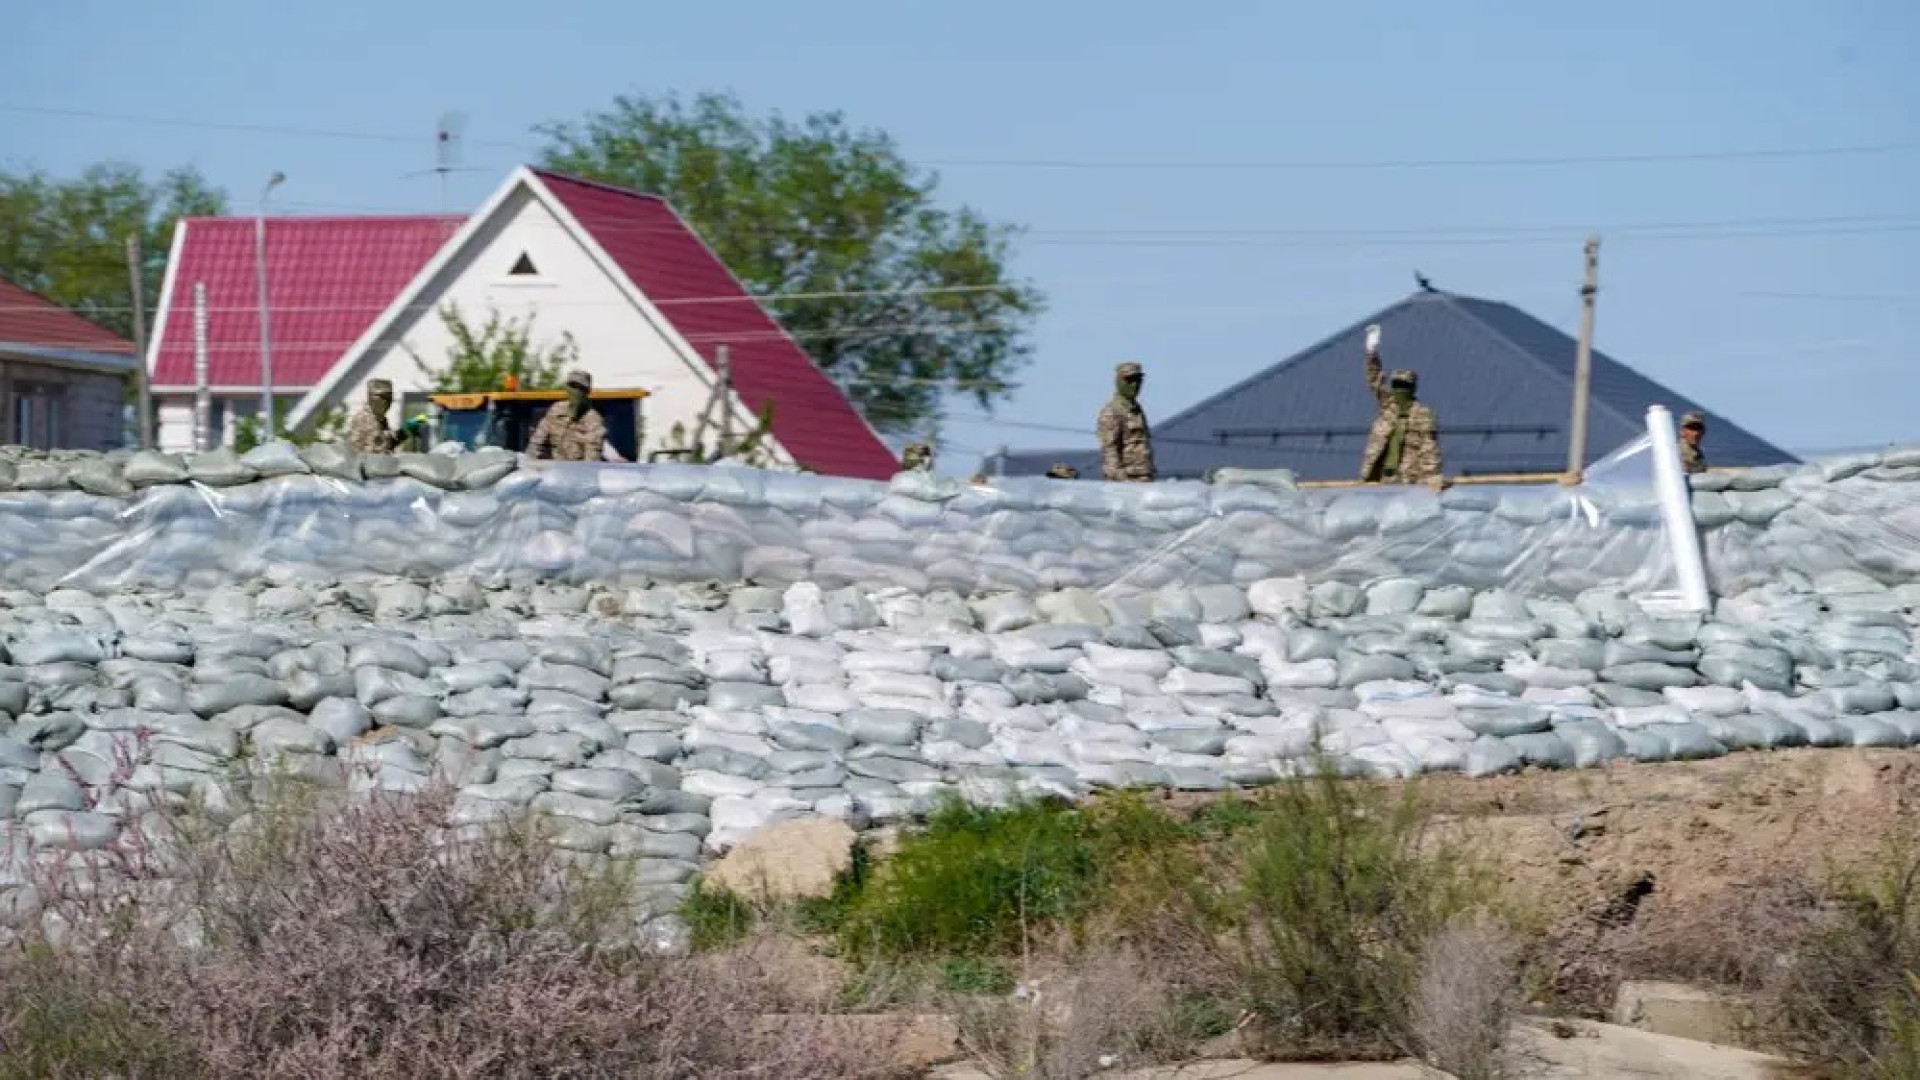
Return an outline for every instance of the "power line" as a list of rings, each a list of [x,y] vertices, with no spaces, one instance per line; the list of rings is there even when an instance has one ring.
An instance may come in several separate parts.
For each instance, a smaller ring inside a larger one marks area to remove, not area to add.
[[[1558,242],[1597,231],[1609,236],[1729,229],[1766,229],[1920,225],[1920,215],[1904,212],[1887,214],[1691,219],[1606,224],[1582,223],[1529,226],[1495,225],[1321,228],[1225,226],[1158,228],[1120,227],[1059,228],[1022,228],[1017,235],[1022,241],[1065,242],[1088,240],[1152,241],[1282,239],[1365,241],[1406,238],[1459,240],[1474,243],[1510,238]],[[696,232],[740,236],[760,236],[781,239],[833,239],[851,234],[849,230],[824,231],[777,228],[745,228],[735,223],[686,222]],[[624,236],[679,235],[680,226],[636,222],[597,222],[592,232]],[[283,205],[376,214],[411,215],[415,212],[392,206],[295,201]],[[525,225],[549,229],[566,229],[559,221],[526,221]],[[315,220],[295,217],[271,220]]]
[[[918,162],[928,167],[1057,170],[1174,170],[1337,171],[1671,164],[1697,162],[1809,159],[1882,155],[1920,150],[1920,143],[1882,143],[1857,145],[1747,148],[1705,151],[1440,158],[1216,160],[1155,160],[1028,158],[929,158]],[[242,133],[418,145],[418,136],[408,134],[217,121],[29,105],[0,103],[0,111]],[[469,145],[524,151],[539,149],[532,143],[498,140],[469,140]]]
[[[1770,291],[1746,291],[1739,294],[1744,298],[1817,301],[1901,304],[1920,303],[1920,294],[1887,295],[1836,294]]]
[[[1037,231],[1027,237],[1040,246],[1137,247],[1148,248],[1269,248],[1342,250],[1408,248],[1515,248],[1565,245],[1595,231],[1611,239],[1648,243],[1754,239],[1900,235],[1920,231],[1920,216],[1862,215],[1797,218],[1767,218],[1619,224],[1608,226],[1503,227],[1499,226],[1395,230],[1174,230],[1145,234],[1120,230],[1104,234],[1089,229],[1067,235]],[[614,222],[595,226],[595,233],[616,236],[678,235],[678,229]],[[863,294],[858,291],[764,294],[759,298],[773,301],[865,295],[914,295],[914,290],[877,290]],[[937,295],[936,291],[992,293],[1016,289],[1020,283],[994,285],[929,287],[918,292]],[[65,265],[119,266],[118,261],[103,258],[90,265],[87,260],[69,260]],[[691,298],[693,302],[736,302],[738,297]],[[796,235],[788,238],[820,239],[830,234]],[[312,220],[295,217],[276,219],[285,222]]]

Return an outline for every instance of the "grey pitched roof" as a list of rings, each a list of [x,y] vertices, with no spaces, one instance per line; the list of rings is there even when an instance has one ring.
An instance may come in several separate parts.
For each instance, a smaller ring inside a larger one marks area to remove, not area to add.
[[[1219,467],[1290,468],[1302,479],[1354,479],[1376,405],[1363,380],[1365,326],[1381,324],[1383,366],[1419,372],[1421,397],[1437,414],[1447,475],[1560,471],[1565,468],[1577,342],[1561,331],[1508,304],[1425,289],[1154,425],[1155,461],[1163,478],[1198,478]],[[1714,465],[1753,466],[1794,462],[1796,457],[1743,429],[1692,399],[1670,390],[1594,349],[1586,455],[1589,464],[1643,433],[1647,406],[1663,403],[1676,415],[1699,410],[1707,419],[1706,454]],[[1089,446],[1080,449],[1023,451],[1007,454],[1004,469],[1010,475],[1034,475],[1058,460],[1097,471],[1098,454]]]

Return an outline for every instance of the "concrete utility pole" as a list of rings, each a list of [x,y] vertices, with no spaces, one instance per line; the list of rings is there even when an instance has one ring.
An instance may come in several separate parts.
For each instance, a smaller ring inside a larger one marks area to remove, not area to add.
[[[153,450],[153,423],[147,351],[141,247],[138,234],[128,236],[126,246],[130,277],[132,314],[132,332],[136,364],[135,374],[137,397],[139,446],[143,450]]]
[[[273,372],[271,356],[270,324],[266,254],[266,231],[265,220],[268,201],[274,188],[285,181],[285,175],[277,170],[270,177],[263,191],[255,221],[255,237],[260,336],[261,407],[259,441],[263,444],[275,438],[273,399]]]
[[[1592,235],[1585,242],[1585,278],[1581,289],[1582,315],[1577,351],[1567,471],[1570,478],[1583,474],[1586,450],[1591,374],[1591,359],[1598,280],[1598,253],[1600,241],[1598,235]]]
[[[195,391],[194,424],[194,447],[196,452],[204,453],[211,449],[212,403],[210,391],[207,297],[205,283],[196,281],[193,286],[193,315]]]

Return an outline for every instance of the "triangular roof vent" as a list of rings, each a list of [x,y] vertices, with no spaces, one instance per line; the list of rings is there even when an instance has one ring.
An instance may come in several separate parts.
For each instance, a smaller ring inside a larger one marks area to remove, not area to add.
[[[526,252],[522,252],[509,270],[509,276],[537,276],[539,272]]]

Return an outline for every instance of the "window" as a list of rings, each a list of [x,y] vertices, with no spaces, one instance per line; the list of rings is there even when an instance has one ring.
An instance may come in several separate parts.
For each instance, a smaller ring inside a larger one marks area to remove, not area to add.
[[[527,253],[522,252],[512,266],[508,273],[509,277],[536,277],[539,272]]]
[[[65,433],[62,426],[61,401],[58,397],[50,397],[46,400],[43,438],[46,450],[66,446]]]
[[[13,442],[17,445],[25,447],[32,446],[32,398],[24,393],[16,393],[14,397],[13,424]]]

